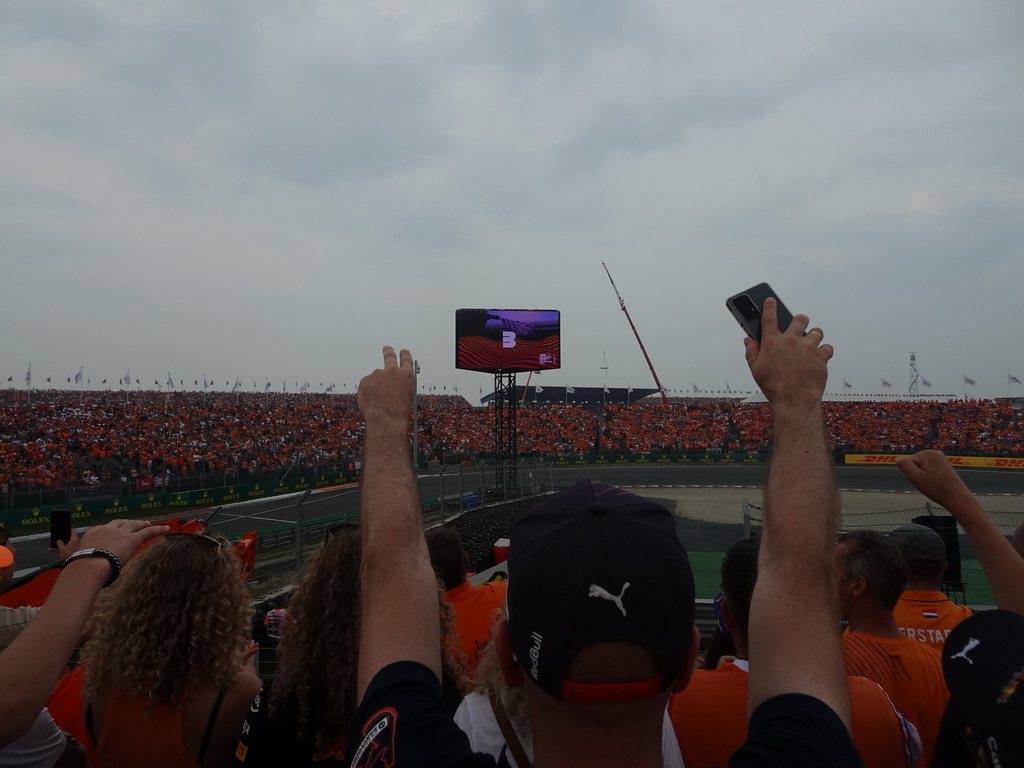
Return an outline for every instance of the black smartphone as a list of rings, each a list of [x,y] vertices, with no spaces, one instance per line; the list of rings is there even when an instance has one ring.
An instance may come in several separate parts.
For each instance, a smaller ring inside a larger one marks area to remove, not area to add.
[[[765,299],[769,297],[775,298],[777,302],[777,317],[779,332],[785,332],[794,317],[767,283],[761,283],[729,298],[726,302],[727,307],[737,321],[747,334],[759,342],[761,338],[761,317],[762,309]]]
[[[58,510],[53,510],[50,515],[50,547],[56,550],[58,541],[68,544],[71,536],[71,510],[60,509]]]

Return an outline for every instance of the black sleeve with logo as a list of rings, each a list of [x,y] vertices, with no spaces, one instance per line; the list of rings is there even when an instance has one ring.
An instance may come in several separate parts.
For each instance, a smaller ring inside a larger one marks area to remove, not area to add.
[[[246,715],[235,753],[235,765],[247,768],[276,768],[304,766],[342,766],[347,764],[344,744],[333,742],[321,748],[309,741],[305,742],[299,740],[295,728],[270,716],[267,710],[270,696],[270,689],[266,687],[254,699]]]
[[[833,768],[864,768],[861,759],[846,728],[836,713],[819,699],[804,694],[784,694],[770,699],[761,704],[751,717],[746,742],[730,757],[729,768],[819,768],[824,765]]]
[[[348,744],[352,768],[496,768],[493,757],[473,752],[466,736],[458,727],[446,711],[439,681],[427,667],[415,662],[403,661],[386,666],[372,680],[362,700]]]

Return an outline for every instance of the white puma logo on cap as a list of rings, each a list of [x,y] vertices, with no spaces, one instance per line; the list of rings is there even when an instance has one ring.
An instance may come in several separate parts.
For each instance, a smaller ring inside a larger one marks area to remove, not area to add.
[[[630,582],[625,582],[619,595],[614,595],[610,593],[605,589],[595,584],[590,585],[588,597],[599,597],[614,602],[624,616],[628,615],[622,603],[622,598],[626,590],[630,586]]]
[[[980,645],[980,641],[974,638],[970,638],[964,648],[958,653],[950,657],[950,659],[962,658],[972,665],[973,665],[973,660],[966,655],[975,648]]]

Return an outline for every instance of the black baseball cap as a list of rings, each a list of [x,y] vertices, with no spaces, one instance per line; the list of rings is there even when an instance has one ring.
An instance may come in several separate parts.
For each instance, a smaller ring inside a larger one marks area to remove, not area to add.
[[[942,654],[943,673],[950,693],[950,699],[941,725],[938,745],[953,756],[959,752],[973,760],[982,757],[986,766],[1024,766],[1024,616],[1005,610],[977,612],[956,626],[947,637]],[[937,750],[937,765],[942,763]]]
[[[512,529],[508,562],[510,575],[507,599],[511,645],[522,668],[543,690],[559,699],[580,702],[622,701],[646,697],[668,689],[674,682],[691,639],[694,622],[694,580],[686,551],[676,534],[674,516],[662,505],[600,482],[584,479],[564,491],[551,496],[520,517]],[[651,650],[659,662],[659,674],[650,680],[602,685],[574,683],[566,679],[569,664],[577,653],[590,645],[609,641],[637,642]]]

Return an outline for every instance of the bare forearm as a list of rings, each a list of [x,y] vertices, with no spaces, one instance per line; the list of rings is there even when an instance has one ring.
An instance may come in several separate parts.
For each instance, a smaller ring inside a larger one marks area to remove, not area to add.
[[[424,541],[417,491],[410,460],[409,427],[414,386],[412,355],[405,349],[398,356],[391,347],[384,347],[384,366],[360,381],[358,399],[366,424],[360,516],[363,548],[361,572],[361,620],[358,683],[360,699],[376,673],[395,661],[414,661],[426,665],[440,677],[440,622],[436,582]]]
[[[39,613],[0,656],[0,678],[5,682],[0,688],[0,746],[8,744],[25,734],[48,699],[74,649],[91,612],[95,598],[110,574],[110,565],[105,559],[76,560],[59,577]]]
[[[750,628],[751,683],[750,688],[750,712],[762,701],[780,693],[797,692],[815,696],[829,705],[849,725],[849,706],[837,627],[838,612],[831,560],[839,507],[833,469],[824,435],[820,402],[798,406],[774,408],[774,442],[767,489],[764,534],[760,552],[758,578],[751,607]],[[785,653],[794,635],[809,641],[797,673]]]
[[[1012,611],[1024,615],[1024,561],[998,529],[986,511],[972,495],[965,494],[947,502],[947,510],[955,518],[971,541],[999,608]]]
[[[386,425],[380,428],[368,427],[364,447],[364,465],[361,483],[360,518],[363,537],[364,559],[383,564],[390,558],[403,558],[404,554],[401,550],[422,541],[418,495],[409,457],[408,430],[396,425]]]
[[[825,438],[820,401],[813,404],[773,407],[773,446],[766,493],[765,535],[773,537],[775,541],[768,549],[769,553],[786,551],[793,546],[832,546],[839,517],[839,503],[833,464]],[[803,560],[789,557],[787,565],[797,568],[803,566]]]

